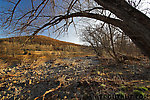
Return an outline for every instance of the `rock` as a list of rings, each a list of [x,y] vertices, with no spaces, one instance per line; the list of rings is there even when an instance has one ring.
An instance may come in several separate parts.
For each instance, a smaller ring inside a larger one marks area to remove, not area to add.
[[[13,83],[17,83],[16,79],[14,82],[13,80]]]

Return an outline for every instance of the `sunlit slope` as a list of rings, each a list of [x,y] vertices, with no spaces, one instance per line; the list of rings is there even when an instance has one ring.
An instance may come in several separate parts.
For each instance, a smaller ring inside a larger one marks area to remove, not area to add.
[[[68,42],[66,42],[55,39],[45,36],[41,35],[37,35],[32,38],[33,39],[28,40],[28,41],[27,40],[29,37],[30,36],[21,36],[17,37],[5,38],[0,39],[0,42],[5,41],[13,42],[24,43],[27,41],[26,44],[27,43],[28,44],[33,44],[48,45],[73,45],[80,46],[80,45]]]
[[[80,45],[72,43],[61,41],[49,37],[38,35],[40,36],[34,36],[31,40],[30,38],[27,42],[28,36],[24,36],[16,37],[6,38],[0,39],[0,60],[2,60],[5,62],[18,63],[18,62],[20,63],[26,60],[30,60],[26,62],[31,62],[42,57],[43,58],[50,59],[54,59],[58,57],[73,57],[77,56],[90,55],[92,51],[89,46]]]

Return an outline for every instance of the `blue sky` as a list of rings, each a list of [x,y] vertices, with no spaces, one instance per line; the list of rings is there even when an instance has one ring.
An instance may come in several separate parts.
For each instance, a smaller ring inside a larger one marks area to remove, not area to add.
[[[57,38],[56,39],[63,41],[70,42],[78,44],[83,44],[83,43],[79,38],[74,29],[71,25],[68,32],[70,34],[65,34],[60,36]],[[0,0],[0,12],[2,10],[2,6],[5,6],[3,5],[8,6],[9,6],[7,2],[4,1],[6,0]],[[9,35],[6,36],[4,32],[1,30],[0,31],[0,38],[3,38],[12,37]],[[21,7],[25,7],[22,5],[29,5],[27,6],[31,7],[29,2],[25,2],[29,0],[22,0],[21,3],[22,1],[21,6]],[[49,36],[46,31],[41,34],[38,35],[42,35]],[[54,38],[57,36],[52,35],[49,37]]]
[[[70,26],[69,30],[68,34],[69,32],[68,36],[67,34],[59,36],[57,39],[64,41],[70,42],[78,44],[82,44],[84,43],[80,41],[79,37],[76,33],[73,27],[74,26]],[[32,7],[29,5],[32,5],[28,2],[27,1],[29,0],[24,0],[20,1],[23,2],[19,5],[22,7]],[[2,8],[1,7],[2,6],[6,6],[4,7],[8,6],[9,7],[8,3],[4,2],[6,0],[0,0],[0,10],[0,12]],[[150,4],[146,4],[146,2],[150,1],[148,0],[142,0],[144,1],[146,5],[141,7],[143,8],[141,9],[144,9],[146,6],[146,9],[149,5],[150,7]],[[8,36],[5,35],[1,35],[4,34],[0,29],[0,38],[4,38]],[[47,36],[48,36],[47,32],[46,31],[41,34]],[[52,35],[50,37],[54,38],[57,36]],[[39,35],[41,35],[40,33]]]

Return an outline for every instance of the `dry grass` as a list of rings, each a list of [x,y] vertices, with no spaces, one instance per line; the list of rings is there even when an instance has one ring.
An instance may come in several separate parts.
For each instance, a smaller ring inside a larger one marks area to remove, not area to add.
[[[0,59],[0,65],[1,67],[0,68],[6,68],[8,65],[8,63],[4,63],[4,61]]]
[[[42,36],[36,36],[35,38],[26,43],[27,44],[23,46],[23,44],[27,38],[28,37],[16,37],[12,38],[0,39],[0,60],[2,60],[4,62],[9,64],[10,65],[20,64],[23,63],[25,64],[32,63],[36,60],[41,58],[44,57],[48,60],[50,60],[58,58],[71,57],[82,56],[90,54],[85,48],[89,48],[87,47],[71,43],[59,41],[48,37]]]

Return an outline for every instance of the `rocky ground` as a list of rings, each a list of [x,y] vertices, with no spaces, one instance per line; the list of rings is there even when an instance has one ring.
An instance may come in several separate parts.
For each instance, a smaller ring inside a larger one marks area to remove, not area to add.
[[[52,60],[38,64],[38,63],[33,64],[24,66],[25,65],[11,66],[10,66],[6,68],[0,68],[0,99],[5,100],[5,99],[16,100],[22,99],[25,100],[41,99],[43,98],[52,100],[61,99],[76,99],[74,98],[83,100],[101,100],[100,95],[101,93],[105,94],[109,94],[109,93],[113,94],[118,93],[121,91],[120,89],[122,86],[130,88],[130,89],[124,91],[126,96],[129,92],[135,91],[133,90],[139,88],[134,86],[139,86],[144,87],[147,89],[142,93],[148,94],[150,91],[150,68],[148,64],[145,67],[145,64],[141,65],[137,64],[132,65],[126,64],[117,65],[115,64],[101,64],[105,61],[104,60],[100,60],[96,57],[91,57],[87,56],[85,57],[63,58],[55,60]],[[39,62],[41,61],[36,61]]]

